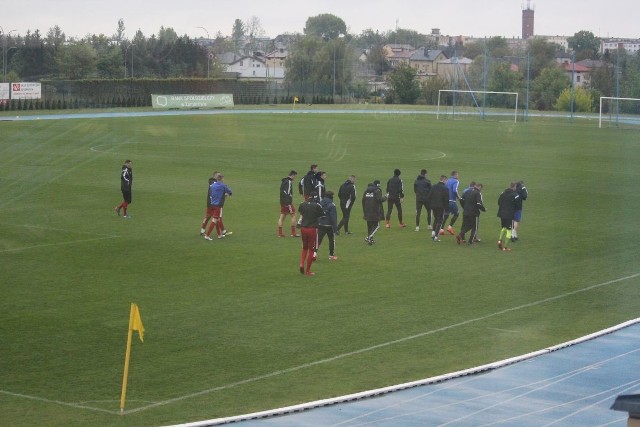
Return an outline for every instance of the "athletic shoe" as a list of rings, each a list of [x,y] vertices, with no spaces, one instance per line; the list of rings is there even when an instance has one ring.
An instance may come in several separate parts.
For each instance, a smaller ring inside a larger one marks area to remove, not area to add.
[[[317,253],[314,253],[312,257],[312,262],[316,262],[318,260]]]
[[[308,271],[304,273],[305,275],[310,276],[314,276],[315,274],[314,272]]]
[[[333,234],[336,236],[340,236],[340,232],[339,231]]]
[[[407,226],[403,223],[400,223],[399,226],[400,228],[404,228]]]
[[[481,239],[477,238],[474,238],[473,241],[474,243],[478,243],[481,242]]]
[[[506,247],[502,249],[504,250],[502,251],[509,252],[511,251],[511,248],[509,247]]]
[[[338,257],[336,256],[329,256],[329,260],[332,261],[338,260]]]
[[[440,242],[441,240],[436,236],[435,236],[431,239],[435,242]]]
[[[116,206],[114,209],[117,215],[120,216],[120,207]]]
[[[200,233],[201,236],[204,236],[206,232],[207,231],[203,228],[201,228]]]
[[[365,237],[364,239],[366,243],[369,243],[370,241],[369,237]]]
[[[229,236],[233,234],[233,232],[224,230],[222,231],[222,235],[227,236]]]
[[[385,228],[390,228],[390,224],[388,222],[385,224]]]
[[[278,234],[277,237],[282,238],[286,237],[285,236],[284,234]]]
[[[347,235],[350,235],[354,233],[348,231],[344,233]]]
[[[439,235],[444,235],[445,233],[443,229],[442,228],[439,232]]]
[[[460,235],[456,235],[455,237],[456,237],[457,244],[460,245],[463,241],[463,240]]]
[[[450,226],[449,227],[448,225],[447,230],[451,235],[454,235],[455,233],[454,229]]]
[[[290,234],[292,235],[290,236],[295,238],[296,237],[300,237],[300,234]]]
[[[219,235],[218,234],[217,238],[220,239],[224,238],[226,236],[223,234]]]
[[[497,242],[497,246],[499,250],[503,250],[503,248],[502,241],[500,240]]]
[[[126,219],[130,219],[131,217],[131,215],[127,214],[128,215],[124,215],[123,218]]]
[[[419,226],[416,226],[415,231],[418,232],[419,232],[420,229]]]
[[[213,239],[209,236],[205,235],[204,238],[205,240],[212,241]]]
[[[300,273],[303,274],[304,274],[304,266],[302,265],[300,265],[299,268]]]

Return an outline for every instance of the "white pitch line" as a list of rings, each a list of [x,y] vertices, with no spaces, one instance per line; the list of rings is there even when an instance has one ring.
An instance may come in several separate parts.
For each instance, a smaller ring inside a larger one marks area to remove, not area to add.
[[[47,244],[36,245],[17,248],[10,249],[0,250],[0,253],[18,252],[20,251],[40,248],[45,247],[58,246],[76,244],[94,241],[109,239],[117,238],[120,236],[109,236],[105,237],[101,237],[90,239],[77,240],[65,242],[62,242]]]
[[[93,411],[102,412],[115,415],[119,415],[119,411],[115,411],[77,404],[55,400],[48,399],[39,397],[33,396],[1,390],[0,389],[0,394],[3,394],[11,396],[16,397],[48,403],[56,404],[79,409],[85,409]]]
[[[162,401],[149,405],[126,411],[124,413],[133,413],[142,411],[156,407],[162,406],[211,393],[228,389],[269,378],[297,371],[379,349],[456,328],[481,321],[504,314],[532,307],[554,301],[624,281],[639,277],[640,273],[636,273],[631,275],[593,285],[580,289],[529,303],[506,309],[483,316],[467,320],[432,330],[427,331],[395,340],[346,353],[340,354],[332,357],[274,372],[224,385],[207,389]]]

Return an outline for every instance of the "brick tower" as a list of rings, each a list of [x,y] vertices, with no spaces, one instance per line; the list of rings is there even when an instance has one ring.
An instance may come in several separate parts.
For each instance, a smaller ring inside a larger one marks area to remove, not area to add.
[[[531,6],[531,1],[527,0],[527,5],[525,9],[523,6],[522,15],[522,39],[528,39],[534,35],[534,10]]]

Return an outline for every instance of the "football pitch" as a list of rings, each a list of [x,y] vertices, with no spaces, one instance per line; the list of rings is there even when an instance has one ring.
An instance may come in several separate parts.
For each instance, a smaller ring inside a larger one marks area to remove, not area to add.
[[[527,122],[434,119],[434,115],[361,112],[312,114],[263,113],[91,118],[0,122],[0,425],[87,425],[156,426],[242,414],[383,387],[473,367],[548,347],[638,317],[640,270],[637,251],[640,238],[640,134],[637,129],[598,128],[596,120],[534,118]],[[404,229],[400,229],[394,209],[390,230],[382,228],[373,247],[363,241],[366,229],[359,199],[351,214],[351,234],[337,236],[337,261],[329,262],[327,241],[320,249],[314,278],[299,274],[300,239],[276,237],[280,181],[293,168],[302,176],[313,162],[327,173],[327,188],[336,192],[348,175],[355,174],[359,198],[368,183],[378,179],[385,183],[399,167],[405,185]],[[459,170],[462,189],[472,180],[482,183],[486,213],[481,214],[478,246],[459,246],[450,234],[437,243],[430,241],[423,212],[420,232],[415,232],[413,181],[423,167],[434,184],[439,175]],[[518,240],[510,253],[498,252],[497,198],[512,180],[525,179],[529,191]],[[209,178],[214,170],[223,172],[233,194],[224,207],[224,224],[234,235],[208,242],[199,236]],[[145,329],[144,344],[134,337],[124,416],[119,410],[129,310],[132,301],[138,304]],[[130,220],[117,217],[113,209],[121,201],[119,173],[125,158],[133,161],[134,181]]]

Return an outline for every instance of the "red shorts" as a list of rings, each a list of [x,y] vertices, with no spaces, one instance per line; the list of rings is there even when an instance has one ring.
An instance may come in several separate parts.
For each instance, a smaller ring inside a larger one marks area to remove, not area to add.
[[[296,210],[294,206],[292,205],[281,205],[280,213],[286,215],[294,215],[296,214]]]
[[[205,215],[206,218],[210,218],[213,217],[214,211],[213,212],[213,207],[207,207]]]
[[[213,206],[209,208],[208,207],[207,212],[208,217],[209,216],[210,212],[212,217],[218,219],[222,217],[222,207],[218,206]]]
[[[313,250],[317,249],[317,241],[318,237],[317,228],[303,227],[302,226],[301,231],[302,248],[305,249],[313,249]]]

